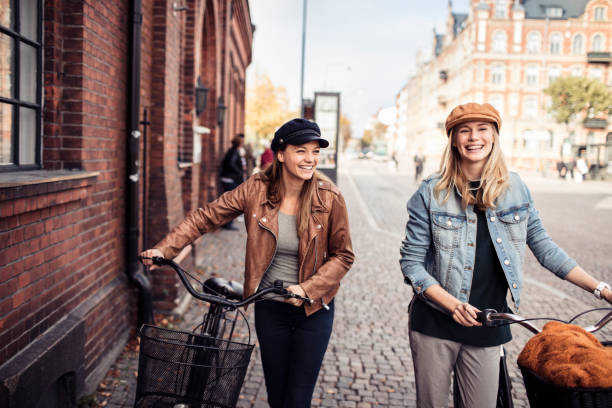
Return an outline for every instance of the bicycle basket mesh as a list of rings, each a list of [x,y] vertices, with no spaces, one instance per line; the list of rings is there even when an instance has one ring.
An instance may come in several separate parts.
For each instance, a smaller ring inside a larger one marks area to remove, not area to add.
[[[173,330],[144,325],[139,333],[141,337],[139,359],[139,371],[136,394],[136,407],[173,407],[180,404],[190,407],[206,408],[211,407],[232,407],[236,405],[239,394],[248,366],[254,345],[219,339],[194,333]]]

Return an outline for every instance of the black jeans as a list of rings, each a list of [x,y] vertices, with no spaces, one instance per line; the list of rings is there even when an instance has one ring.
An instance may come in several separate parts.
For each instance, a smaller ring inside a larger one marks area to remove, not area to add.
[[[289,304],[270,300],[260,301],[255,306],[255,325],[260,347],[262,362],[268,397],[268,402],[271,408],[306,408],[311,406],[311,399],[326,349],[331,335],[334,315],[334,301],[329,303],[329,310],[322,309],[307,318],[302,307],[296,307]]]

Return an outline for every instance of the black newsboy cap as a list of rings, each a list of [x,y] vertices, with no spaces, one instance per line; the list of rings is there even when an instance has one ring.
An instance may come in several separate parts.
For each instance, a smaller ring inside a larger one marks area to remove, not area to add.
[[[318,141],[320,146],[324,148],[329,146],[329,142],[321,137],[321,133],[318,125],[314,122],[305,119],[295,118],[285,123],[276,131],[271,144],[271,149],[276,152],[282,149],[286,144],[299,145],[312,141]]]

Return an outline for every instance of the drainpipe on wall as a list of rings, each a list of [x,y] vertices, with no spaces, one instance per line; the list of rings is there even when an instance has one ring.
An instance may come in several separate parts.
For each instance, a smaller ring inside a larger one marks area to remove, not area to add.
[[[139,220],[139,147],[141,134],[139,130],[140,95],[140,75],[142,12],[142,5],[141,0],[132,0],[131,9],[130,29],[131,33],[129,55],[130,60],[129,87],[129,124],[127,142],[128,163],[127,167],[128,175],[126,193],[127,208],[126,217],[126,228],[127,232],[126,243],[126,272],[130,280],[139,290],[138,311],[138,323],[153,323],[153,308],[151,284],[147,276],[143,273],[142,268],[138,260]]]

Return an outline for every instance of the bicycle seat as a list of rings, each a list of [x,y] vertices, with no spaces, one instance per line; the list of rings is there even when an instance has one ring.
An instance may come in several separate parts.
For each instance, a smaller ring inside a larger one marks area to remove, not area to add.
[[[203,284],[203,288],[204,292],[210,294],[215,295],[222,296],[230,300],[242,300],[243,296],[243,285],[238,282],[234,281],[230,281],[223,278],[214,277],[206,280]]]

